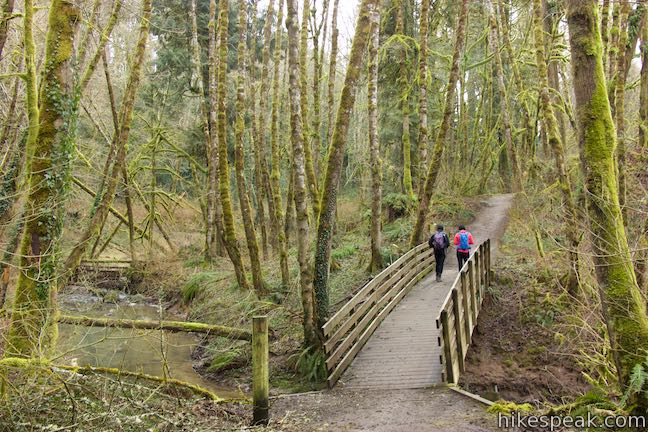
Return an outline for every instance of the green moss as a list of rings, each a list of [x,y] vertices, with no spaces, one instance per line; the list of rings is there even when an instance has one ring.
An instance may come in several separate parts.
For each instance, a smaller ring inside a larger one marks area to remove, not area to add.
[[[496,402],[491,406],[487,410],[487,412],[495,414],[499,414],[510,415],[514,413],[529,413],[533,411],[533,406],[527,403],[523,404],[517,404],[513,402],[509,402],[501,400]]]
[[[357,244],[346,244],[336,248],[332,250],[331,257],[332,259],[338,261],[349,257],[355,254],[358,248]]]
[[[241,350],[235,348],[228,351],[221,353],[217,355],[212,358],[208,367],[207,368],[207,372],[215,373],[239,364],[243,363],[242,354],[243,354]]]

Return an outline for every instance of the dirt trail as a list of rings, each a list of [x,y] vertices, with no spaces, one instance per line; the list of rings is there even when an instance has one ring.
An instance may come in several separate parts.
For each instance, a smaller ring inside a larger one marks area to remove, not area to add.
[[[497,430],[496,419],[493,415],[486,413],[484,405],[441,386],[416,389],[406,388],[395,388],[390,384],[388,388],[378,388],[356,389],[338,387],[332,390],[299,395],[292,395],[274,400],[272,407],[273,417],[296,417],[308,422],[309,428],[303,430],[322,431],[364,431],[389,432],[393,431],[422,432],[484,432]],[[493,196],[485,200],[484,206],[473,223],[468,226],[478,243],[491,237],[494,258],[508,220],[508,212],[512,204],[513,194]],[[435,290],[442,291],[448,284],[448,290],[457,274],[454,253],[450,251],[447,263],[448,271],[444,273],[444,282],[435,286]],[[416,297],[416,289],[409,294]]]

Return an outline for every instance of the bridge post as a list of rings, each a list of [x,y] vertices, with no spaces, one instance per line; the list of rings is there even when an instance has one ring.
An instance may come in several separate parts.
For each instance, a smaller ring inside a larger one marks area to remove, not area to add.
[[[490,239],[486,239],[486,274],[485,272],[486,279],[486,287],[490,286],[491,282],[491,243]]]
[[[459,370],[462,374],[465,370],[464,357],[465,350],[464,352],[463,336],[462,338],[463,329],[461,327],[461,316],[459,312],[459,308],[458,291],[456,288],[453,288],[451,293],[453,305],[453,310],[455,329],[456,340]]]
[[[482,299],[481,282],[481,263],[482,259],[481,250],[479,247],[478,250],[474,252],[475,266],[475,278],[476,288],[479,293],[480,297],[480,299]]]
[[[461,272],[460,275],[461,291],[462,297],[464,326],[466,335],[466,347],[470,346],[472,325],[473,322],[472,315],[468,294],[467,272]]]
[[[480,284],[482,295],[484,294],[486,286],[486,274],[485,276],[486,270],[485,272],[486,266],[486,256],[485,249],[482,244],[482,246],[480,252],[480,258],[479,267],[480,279],[481,283]]]
[[[252,344],[253,392],[253,425],[262,425],[267,426],[269,418],[269,372],[268,321],[267,316],[255,316],[253,319]]]
[[[450,336],[448,314],[446,310],[442,310],[440,316],[442,326],[443,342],[443,347],[445,360],[446,374],[446,381],[449,383],[456,383],[454,373],[453,361],[452,354]]]
[[[475,285],[475,277],[474,273],[475,269],[474,260],[468,260],[468,267],[469,287],[472,311],[473,324],[477,322],[478,311],[477,292]]]

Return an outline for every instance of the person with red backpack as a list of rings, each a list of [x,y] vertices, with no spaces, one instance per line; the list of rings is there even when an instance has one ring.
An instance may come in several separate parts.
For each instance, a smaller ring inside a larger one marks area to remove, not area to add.
[[[464,225],[458,225],[459,232],[454,236],[454,244],[457,249],[457,256],[459,268],[460,272],[464,264],[468,261],[470,254],[470,245],[473,245],[474,243],[473,237],[471,233],[467,231]]]
[[[446,251],[450,244],[449,238],[445,232],[443,231],[444,229],[443,225],[437,224],[437,232],[432,235],[429,240],[428,244],[430,248],[434,249],[435,258],[436,266],[436,281],[441,283],[441,277],[443,270],[444,263],[446,255]]]

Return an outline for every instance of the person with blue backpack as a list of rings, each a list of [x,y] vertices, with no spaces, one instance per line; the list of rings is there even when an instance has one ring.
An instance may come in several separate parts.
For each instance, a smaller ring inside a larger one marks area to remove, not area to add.
[[[454,245],[456,246],[458,263],[459,271],[468,260],[470,255],[470,245],[473,245],[474,243],[473,237],[471,233],[467,231],[464,225],[458,225],[459,232],[454,236]]]
[[[446,251],[450,244],[449,237],[444,231],[443,225],[437,224],[437,232],[432,235],[429,240],[428,244],[430,248],[434,249],[436,268],[436,281],[441,283],[441,277],[443,270],[444,263],[446,255]]]

